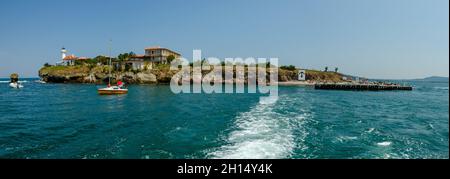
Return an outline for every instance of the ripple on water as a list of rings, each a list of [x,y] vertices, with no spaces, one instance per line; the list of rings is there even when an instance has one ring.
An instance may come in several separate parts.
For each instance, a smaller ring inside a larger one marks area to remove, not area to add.
[[[385,147],[389,146],[393,143],[389,141],[383,141],[385,142],[381,142],[377,143],[377,145]]]

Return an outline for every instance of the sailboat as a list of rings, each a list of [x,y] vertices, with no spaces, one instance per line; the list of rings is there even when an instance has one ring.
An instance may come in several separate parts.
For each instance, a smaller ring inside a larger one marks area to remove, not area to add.
[[[111,49],[110,51],[109,66],[109,70],[108,85],[107,87],[98,89],[98,94],[103,95],[109,95],[122,94],[126,94],[128,93],[128,89],[124,88],[122,82],[119,81],[118,86],[111,86],[111,70],[112,66],[111,53]]]
[[[98,89],[98,93],[101,95],[107,95],[122,94],[126,94],[128,93],[128,89],[125,89],[118,86],[108,86],[110,87],[102,88]]]

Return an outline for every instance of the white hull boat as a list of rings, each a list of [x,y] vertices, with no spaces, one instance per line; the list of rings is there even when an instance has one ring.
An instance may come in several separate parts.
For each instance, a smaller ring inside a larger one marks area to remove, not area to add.
[[[17,88],[15,89],[24,88],[22,87],[24,86],[19,83],[11,83],[8,85],[12,88]]]
[[[111,64],[112,64],[111,60],[111,56],[112,55],[110,55],[109,61],[109,69],[108,86],[104,88],[97,89],[99,95],[115,95],[126,94],[128,93],[128,89],[124,88],[123,89],[123,85],[121,81],[118,82],[118,86],[111,86],[111,68],[112,68]],[[110,50],[110,53],[111,54],[111,48]]]
[[[121,88],[117,86],[113,86],[109,87],[103,88],[98,89],[98,93],[101,95],[107,95],[122,94],[126,94],[128,93],[128,89]]]

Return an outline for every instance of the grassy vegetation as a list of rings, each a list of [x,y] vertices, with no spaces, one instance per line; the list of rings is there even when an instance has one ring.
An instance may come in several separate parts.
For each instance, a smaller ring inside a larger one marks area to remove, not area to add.
[[[335,72],[327,72],[315,70],[306,70],[306,78],[307,80],[318,81],[336,82],[340,82],[344,80],[342,78],[343,76],[343,75],[339,73]]]
[[[47,74],[55,76],[69,76],[75,74],[81,74],[83,73],[88,74],[90,70],[88,66],[46,66],[48,67],[44,67],[39,70],[39,74]]]
[[[93,74],[104,74],[102,75],[108,74],[110,67],[113,73],[120,72],[132,72],[135,74],[142,72],[149,72],[156,75],[158,79],[163,81],[168,79],[177,72],[170,70],[170,64],[154,64],[153,69],[145,70],[133,70],[130,68],[120,69],[114,70],[114,68],[106,65],[100,65],[88,63],[72,66],[52,66],[46,65],[40,69],[39,73],[40,75],[55,76],[65,77],[66,76],[87,76],[92,73]],[[337,72],[332,71],[306,70],[306,80],[312,81],[325,82],[343,82],[343,75]],[[281,66],[278,71],[279,77],[279,81],[294,81],[298,79],[298,69],[294,66],[290,65],[288,66]],[[268,66],[272,66],[269,64],[262,64]],[[208,72],[204,72],[205,74]]]

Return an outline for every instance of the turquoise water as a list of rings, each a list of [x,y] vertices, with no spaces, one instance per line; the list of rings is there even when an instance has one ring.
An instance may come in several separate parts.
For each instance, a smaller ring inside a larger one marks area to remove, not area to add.
[[[72,84],[39,84],[30,79],[23,83],[26,88],[18,90],[8,88],[7,79],[2,79],[0,85],[0,158],[136,158],[141,159],[152,158],[449,158],[449,98],[448,83],[408,82],[416,87],[414,91],[359,92],[345,91],[322,91],[299,87],[280,87],[279,98],[273,103],[264,100],[260,101],[260,94],[173,94],[168,86],[142,85],[129,86],[129,94],[121,96],[97,96],[95,85]]]

